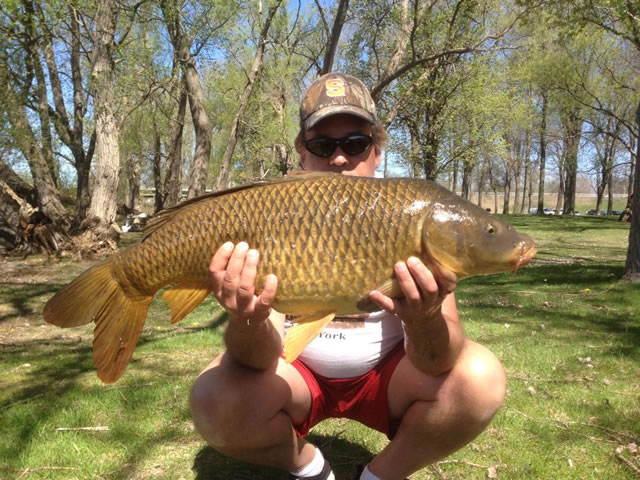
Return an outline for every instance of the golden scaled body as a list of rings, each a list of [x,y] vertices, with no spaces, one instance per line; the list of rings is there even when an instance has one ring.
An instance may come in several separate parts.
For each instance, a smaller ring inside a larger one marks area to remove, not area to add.
[[[259,288],[264,277],[271,272],[279,278],[279,285],[275,308],[285,313],[300,314],[335,309],[338,314],[358,313],[356,303],[370,291],[390,278],[394,262],[420,253],[420,219],[424,209],[412,207],[427,193],[418,189],[424,182],[395,179],[381,180],[329,175],[256,187],[200,201],[187,207],[138,245],[119,254],[117,262],[122,270],[121,280],[130,284],[130,291],[150,295],[169,283],[186,278],[206,282],[207,267],[213,252],[226,241],[238,242],[243,241],[260,251]]]

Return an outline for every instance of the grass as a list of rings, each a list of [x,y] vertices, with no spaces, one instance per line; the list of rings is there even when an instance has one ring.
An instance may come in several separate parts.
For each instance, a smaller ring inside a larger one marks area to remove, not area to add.
[[[468,336],[490,348],[503,362],[509,379],[506,402],[487,430],[469,445],[446,460],[413,475],[411,479],[484,479],[495,472],[499,479],[638,479],[640,456],[632,446],[640,443],[640,298],[637,285],[619,282],[626,253],[628,226],[606,217],[543,217],[516,215],[506,218],[520,230],[531,234],[540,247],[535,261],[516,275],[500,275],[472,278],[458,284],[459,311]],[[4,274],[0,286],[0,450],[0,478],[17,479],[285,479],[283,472],[253,466],[224,457],[207,447],[192,427],[187,402],[189,388],[198,372],[223,348],[224,313],[209,299],[178,326],[168,326],[168,310],[160,300],[154,301],[144,331],[129,368],[115,385],[104,385],[96,378],[91,359],[91,327],[64,330],[44,324],[40,313],[47,298],[92,262],[37,257],[0,260]],[[358,463],[365,463],[387,443],[385,437],[354,422],[340,419],[320,423],[309,437],[323,448],[339,479],[351,477]]]

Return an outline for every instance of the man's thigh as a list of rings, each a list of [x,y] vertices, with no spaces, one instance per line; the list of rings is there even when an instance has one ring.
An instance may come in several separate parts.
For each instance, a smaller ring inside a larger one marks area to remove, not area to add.
[[[492,380],[496,378],[503,378],[502,366],[494,354],[485,347],[466,338],[465,344],[455,365],[449,372],[436,376],[431,376],[424,373],[415,368],[406,355],[399,363],[391,378],[387,395],[388,399],[390,418],[395,421],[400,420],[408,408],[416,401],[439,402],[455,401],[462,409],[464,401],[473,403],[473,397],[480,397],[484,395],[482,385],[486,383],[499,383]],[[480,403],[483,398],[476,398]]]

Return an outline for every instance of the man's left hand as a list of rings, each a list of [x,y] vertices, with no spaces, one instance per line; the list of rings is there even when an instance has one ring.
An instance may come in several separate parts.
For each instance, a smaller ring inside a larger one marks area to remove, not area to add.
[[[409,324],[429,318],[439,311],[444,300],[456,287],[455,275],[443,275],[437,280],[432,273],[418,257],[411,257],[405,262],[397,262],[394,267],[396,279],[405,298],[397,299],[391,298],[378,291],[372,291],[368,297],[383,309],[397,315],[400,319]]]

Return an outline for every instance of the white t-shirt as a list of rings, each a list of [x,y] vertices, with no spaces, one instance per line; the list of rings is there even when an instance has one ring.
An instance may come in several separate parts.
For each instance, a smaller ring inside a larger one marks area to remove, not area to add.
[[[371,369],[404,338],[404,333],[401,320],[390,312],[380,311],[368,315],[347,317],[336,317],[300,354],[299,359],[309,368],[320,375],[330,378],[348,378],[362,375]],[[288,320],[284,326],[288,327],[292,324]]]

